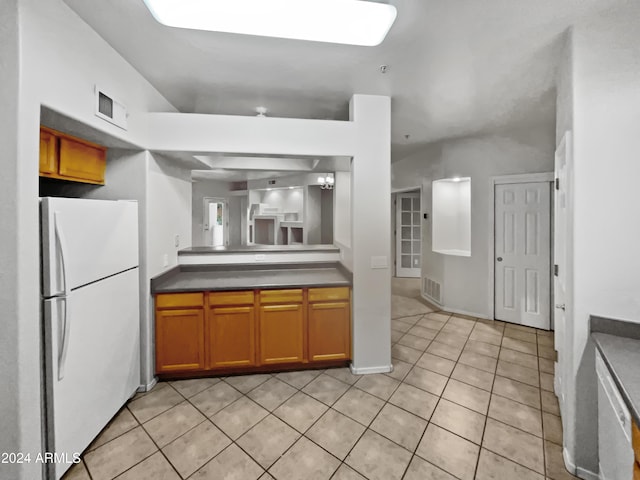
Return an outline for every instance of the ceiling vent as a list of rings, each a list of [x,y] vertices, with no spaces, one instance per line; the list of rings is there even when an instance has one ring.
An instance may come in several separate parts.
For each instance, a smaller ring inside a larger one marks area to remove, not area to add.
[[[127,118],[128,116],[126,108],[123,104],[113,99],[114,98],[107,94],[97,86],[95,87],[96,101],[96,105],[95,112],[96,116],[121,128],[127,131]]]

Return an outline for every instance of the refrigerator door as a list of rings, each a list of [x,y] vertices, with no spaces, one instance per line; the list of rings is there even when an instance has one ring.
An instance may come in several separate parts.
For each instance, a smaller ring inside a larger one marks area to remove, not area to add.
[[[74,455],[82,452],[136,390],[139,384],[139,296],[138,269],[136,268],[72,291],[67,298],[59,297],[44,301],[44,318],[46,367],[47,450],[69,460],[52,464],[51,478],[59,479],[70,466]]]
[[[44,298],[67,294],[71,290],[128,269],[138,265],[138,224],[137,203],[129,201],[113,201],[47,197],[41,199],[42,253],[42,290]]]

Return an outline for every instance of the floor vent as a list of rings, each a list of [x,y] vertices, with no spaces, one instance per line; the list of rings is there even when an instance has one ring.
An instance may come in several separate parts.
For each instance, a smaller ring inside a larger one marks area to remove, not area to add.
[[[430,299],[440,304],[441,302],[441,284],[429,278],[425,277],[423,279],[423,294]]]

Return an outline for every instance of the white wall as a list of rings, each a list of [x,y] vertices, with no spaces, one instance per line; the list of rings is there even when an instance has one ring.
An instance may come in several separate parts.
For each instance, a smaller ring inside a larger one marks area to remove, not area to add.
[[[18,0],[0,1],[0,106],[0,163],[2,167],[0,178],[0,217],[3,223],[0,233],[0,302],[2,306],[2,334],[0,338],[0,380],[3,386],[0,403],[0,452],[37,452],[41,450],[40,437],[41,426],[40,405],[40,374],[39,269],[38,215],[37,192],[37,148],[20,141],[30,133],[37,135],[37,124],[20,122],[20,109],[25,99],[19,92],[21,58],[19,33]],[[41,465],[34,464],[0,464],[0,477],[21,480],[39,479]],[[29,154],[35,153],[31,164]]]
[[[315,185],[310,185],[305,187],[304,218],[303,243],[306,244],[319,244],[321,237],[321,206],[321,190],[319,186]]]
[[[563,87],[558,119],[568,126],[573,118],[574,145],[573,250],[573,292],[571,321],[573,326],[573,374],[576,385],[569,384],[570,397],[569,424],[565,445],[578,468],[597,472],[596,379],[593,366],[594,349],[589,339],[588,319],[590,314],[640,322],[640,257],[637,253],[637,240],[640,236],[640,191],[638,187],[640,139],[638,132],[640,121],[640,32],[638,26],[640,4],[631,1],[624,8],[576,25],[573,30],[573,71],[564,78],[572,83],[572,91]],[[572,97],[574,109],[566,100]]]
[[[3,378],[6,391],[0,398],[2,451],[19,451],[36,453],[41,451],[39,314],[38,163],[40,109],[42,105],[134,144],[143,136],[142,130],[133,124],[127,133],[94,116],[93,86],[98,83],[126,104],[132,113],[149,110],[174,111],[170,104],[96,33],[77,17],[62,1],[12,0],[1,2],[0,51],[3,66],[0,90],[3,156],[7,157],[3,165],[0,200],[2,206],[3,232],[0,237],[2,244],[2,276],[3,334],[0,340]],[[34,464],[0,465],[0,477],[31,480],[40,478],[41,465]]]
[[[340,247],[342,254],[342,262],[348,269],[352,270],[351,244],[351,172],[335,172],[333,215],[334,221],[334,244]]]
[[[260,203],[264,203],[271,207],[278,207],[280,212],[298,212],[298,221],[303,219],[304,196],[303,193],[303,188],[285,189],[280,188],[269,191],[265,190],[260,192]]]
[[[547,172],[553,171],[554,147],[554,125],[543,125],[496,135],[463,138],[439,143],[393,164],[392,188],[397,189],[415,186],[416,182],[422,181],[423,191],[423,212],[432,213],[432,191],[431,182],[438,179],[456,177],[471,177],[471,257],[459,257],[439,254],[432,251],[432,231],[431,220],[423,223],[422,275],[441,283],[443,303],[447,309],[486,318],[489,317],[493,300],[490,296],[489,279],[490,262],[489,251],[493,228],[489,223],[489,215],[493,207],[490,203],[491,177],[500,175]]]
[[[153,240],[149,242],[147,262],[150,277],[155,276],[178,264],[177,257],[178,250],[192,244],[191,214],[192,196],[190,172],[174,166],[171,162],[156,154],[149,153],[148,206],[148,237]],[[179,235],[179,245],[175,244],[175,236]],[[163,260],[168,257],[168,266]]]

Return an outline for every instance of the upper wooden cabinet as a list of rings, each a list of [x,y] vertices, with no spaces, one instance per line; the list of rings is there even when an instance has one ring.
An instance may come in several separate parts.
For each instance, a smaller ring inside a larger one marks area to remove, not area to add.
[[[105,176],[106,162],[106,148],[101,146],[42,126],[40,132],[40,176],[78,182],[103,185]]]

